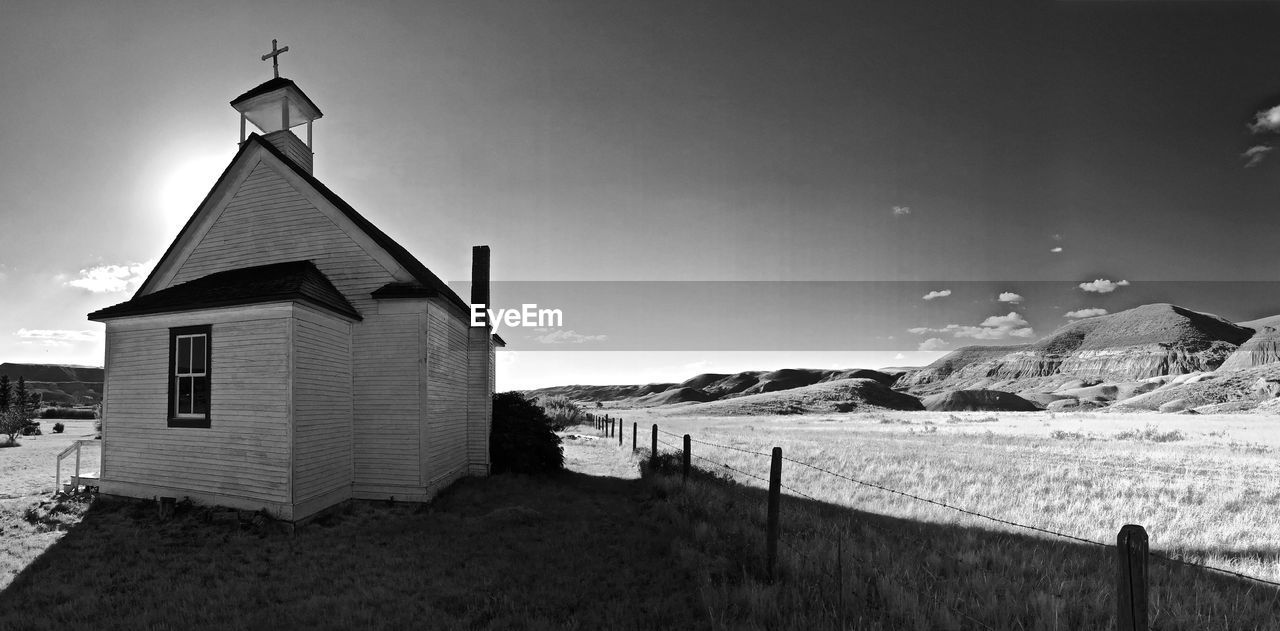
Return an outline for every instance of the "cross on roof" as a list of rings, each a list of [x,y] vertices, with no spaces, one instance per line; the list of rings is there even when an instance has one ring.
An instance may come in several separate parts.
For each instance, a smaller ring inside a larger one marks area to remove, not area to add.
[[[264,61],[271,57],[273,64],[274,78],[279,78],[278,61],[278,56],[283,53],[288,51],[290,47],[277,48],[277,39],[272,39],[272,52],[264,55],[260,58]]]

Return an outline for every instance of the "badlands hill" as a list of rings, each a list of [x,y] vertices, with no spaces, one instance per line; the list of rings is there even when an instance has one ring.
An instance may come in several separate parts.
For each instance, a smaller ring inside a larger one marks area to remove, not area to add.
[[[1109,408],[1118,411],[1238,411],[1266,405],[1280,390],[1280,316],[1239,323],[1169,304],[1152,304],[1113,314],[1070,323],[1031,345],[998,347],[967,347],[950,354],[927,366],[904,374],[897,385],[930,403],[933,397],[970,389],[1012,393],[1048,411]]]
[[[608,402],[611,406],[630,407],[651,407],[688,404],[692,413],[721,414],[781,413],[846,410],[867,406],[895,409],[922,409],[917,398],[891,389],[900,374],[864,369],[836,370],[802,369],[783,369],[774,371],[749,371],[731,374],[703,373],[680,383],[602,386],[582,385],[550,387],[527,392],[534,396],[563,396],[581,403]]]
[[[1280,409],[1280,316],[1239,323],[1174,305],[1161,303],[1068,323],[1035,343],[1011,346],[974,346],[961,348],[922,368],[869,370],[821,370],[799,369],[699,375],[680,383],[614,386],[565,386],[531,391],[535,395],[562,395],[581,403],[608,402],[610,406],[631,407],[681,406],[681,414],[763,414],[848,411],[861,408],[1016,411],[1093,409],[1183,411],[1236,411],[1257,408]]]
[[[104,377],[103,368],[63,365],[0,363],[0,375],[6,375],[15,385],[20,377],[24,378],[29,391],[40,393],[44,402],[80,405],[94,404],[100,401]]]
[[[918,392],[984,388],[1011,391],[1030,389],[1054,382],[1056,377],[1113,381],[1130,381],[1153,377],[1215,370],[1241,345],[1253,337],[1254,329],[1240,326],[1214,315],[1201,313],[1173,305],[1160,303],[1070,323],[1031,345],[1011,347],[970,347],[956,351],[921,369],[904,376],[900,385]]]

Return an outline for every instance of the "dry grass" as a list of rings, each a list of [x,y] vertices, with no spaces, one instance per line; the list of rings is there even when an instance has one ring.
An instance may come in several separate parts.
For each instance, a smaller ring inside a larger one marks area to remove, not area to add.
[[[678,493],[679,481],[668,481],[672,518],[689,532],[689,567],[701,570],[704,603],[725,628],[833,628],[843,620],[859,628],[947,628],[1052,629],[1097,628],[1113,624],[1112,549],[1029,532],[863,486],[785,462],[784,537],[796,551],[784,546],[783,566],[787,579],[772,587],[748,570],[727,571],[720,559],[733,559],[744,541],[760,542],[764,503],[760,479],[737,475],[748,487],[701,481]],[[928,425],[947,431],[916,432],[917,427],[886,423],[880,414],[875,418],[779,419],[656,419],[665,430],[764,453],[780,445],[785,455],[859,479],[991,515],[1112,545],[1123,523],[1144,524],[1156,551],[1280,582],[1280,527],[1272,509],[1280,499],[1276,465],[1269,456],[1232,447],[1220,432],[1221,443],[1116,440],[1112,431],[1094,440],[1064,440],[980,431],[1000,421],[964,430],[953,425]],[[1152,560],[1152,611],[1156,629],[1273,628],[1280,609],[1275,588]],[[767,478],[768,458],[694,443],[694,454]],[[757,564],[758,553],[749,553],[745,565]],[[663,435],[661,440],[676,445],[680,439]],[[819,499],[819,503],[798,498],[800,493]],[[837,559],[839,540],[846,553]]]
[[[50,493],[54,490],[55,464],[57,454],[76,440],[94,438],[94,420],[64,420],[65,432],[58,434],[51,433],[53,421],[42,420],[42,429],[45,433],[39,436],[22,436],[18,438],[19,446],[0,449],[0,501]],[[100,449],[87,448],[82,451],[82,471],[97,472],[99,468]],[[64,461],[63,476],[69,476],[68,469],[74,469],[74,458]]]
[[[264,522],[238,521],[235,514],[187,507],[170,522],[158,523],[155,505],[118,501],[35,503],[0,512],[4,543],[48,548],[0,593],[0,629],[509,629],[613,629],[706,628],[691,575],[676,568],[668,553],[675,531],[651,519],[642,481],[568,473],[550,478],[507,476],[463,480],[429,505],[355,503],[290,535]],[[616,447],[606,446],[610,466],[634,472],[634,465],[619,464]]]

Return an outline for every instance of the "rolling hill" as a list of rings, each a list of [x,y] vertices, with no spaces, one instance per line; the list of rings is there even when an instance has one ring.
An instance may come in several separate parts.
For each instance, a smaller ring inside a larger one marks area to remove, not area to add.
[[[28,391],[40,393],[43,401],[48,404],[91,405],[100,402],[103,385],[104,373],[103,368],[65,365],[2,363],[0,367],[0,375],[7,375],[15,385],[20,376],[25,379]]]

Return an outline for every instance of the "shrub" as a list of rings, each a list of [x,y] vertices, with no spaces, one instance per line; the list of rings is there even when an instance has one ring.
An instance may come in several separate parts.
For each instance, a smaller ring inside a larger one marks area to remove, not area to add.
[[[26,420],[19,411],[11,409],[0,410],[0,434],[7,436],[7,438],[5,446],[18,446],[17,437],[26,425]]]
[[[53,427],[53,433],[64,433],[65,427],[63,423],[60,422],[55,424]]]
[[[1115,435],[1115,439],[1120,440],[1129,440],[1146,441],[1160,443],[1181,441],[1186,439],[1185,434],[1179,430],[1173,430],[1166,432],[1162,432],[1154,425],[1149,424],[1143,430],[1131,430],[1120,432]]]
[[[490,445],[493,473],[517,473],[532,474],[557,472],[563,468],[563,455],[560,437],[555,434],[552,421],[540,407],[518,392],[495,393],[493,400],[493,417]]]
[[[544,396],[537,399],[537,404],[545,413],[551,422],[552,430],[561,431],[575,425],[588,422],[587,414],[565,396]]]
[[[95,418],[95,410],[90,409],[47,408],[40,412],[39,417],[43,419],[52,419],[91,420]]]

